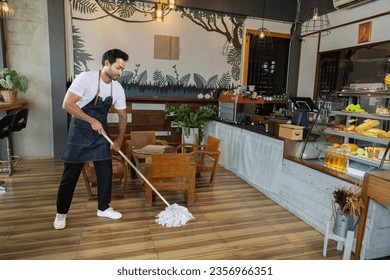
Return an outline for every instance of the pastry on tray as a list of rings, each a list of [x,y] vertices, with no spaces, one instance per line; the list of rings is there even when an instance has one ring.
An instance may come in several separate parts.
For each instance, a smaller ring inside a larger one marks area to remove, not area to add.
[[[384,107],[380,106],[376,108],[376,114],[381,115],[390,115],[389,108]]]

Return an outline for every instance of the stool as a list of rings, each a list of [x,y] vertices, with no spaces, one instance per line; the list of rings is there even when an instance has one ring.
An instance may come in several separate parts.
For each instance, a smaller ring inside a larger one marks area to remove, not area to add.
[[[12,172],[11,157],[11,141],[10,137],[11,133],[11,129],[14,117],[14,114],[10,114],[3,116],[0,120],[0,139],[2,139],[6,138],[7,140],[7,160],[1,160],[0,163],[5,164],[6,168],[0,170],[1,171],[8,171],[9,175],[10,176]]]
[[[17,155],[13,155],[13,148],[11,134],[14,132],[20,131],[26,127],[29,109],[27,108],[26,108],[18,110],[15,114],[13,114],[12,122],[8,129],[8,133],[7,137],[8,141],[7,146],[8,162],[7,160],[8,165],[5,169],[0,171],[8,171],[9,176],[11,176],[13,171],[16,169],[14,168],[23,157]]]
[[[344,246],[343,259],[344,260],[349,260],[351,255],[352,247],[354,239],[354,231],[348,230],[346,236],[347,237],[344,237],[334,234],[333,229],[332,231],[330,227],[331,223],[330,219],[327,224],[324,240],[323,251],[323,255],[325,258],[327,254],[328,240],[333,240],[337,241],[337,250],[342,250]]]

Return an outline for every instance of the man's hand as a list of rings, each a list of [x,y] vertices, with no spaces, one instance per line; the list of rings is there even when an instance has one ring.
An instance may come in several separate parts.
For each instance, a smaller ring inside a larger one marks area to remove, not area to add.
[[[91,125],[92,129],[96,131],[100,134],[105,131],[104,130],[104,129],[102,125],[98,120],[94,119],[92,120],[91,121]]]

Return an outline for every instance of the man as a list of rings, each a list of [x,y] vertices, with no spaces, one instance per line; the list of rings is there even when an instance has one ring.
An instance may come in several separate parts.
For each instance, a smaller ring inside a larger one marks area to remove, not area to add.
[[[123,216],[108,205],[111,201],[112,177],[112,161],[110,148],[118,151],[121,147],[127,124],[126,101],[124,91],[120,83],[116,81],[124,70],[128,55],[119,49],[112,49],[103,54],[102,63],[103,67],[98,71],[83,72],[76,77],[66,93],[63,103],[63,109],[72,115],[66,144],[63,157],[64,163],[64,169],[59,187],[57,199],[57,213],[53,224],[55,229],[63,229],[66,225],[66,219],[71,203],[76,185],[85,161],[93,161],[98,183],[98,205],[97,216],[115,219],[119,219]],[[110,147],[109,142],[100,134],[108,132],[107,116],[112,104],[118,112],[119,120],[118,128],[119,132],[118,137]]]

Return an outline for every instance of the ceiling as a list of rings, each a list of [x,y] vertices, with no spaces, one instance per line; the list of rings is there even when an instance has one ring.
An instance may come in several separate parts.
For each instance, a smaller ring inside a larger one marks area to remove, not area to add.
[[[249,16],[269,19],[281,21],[294,22],[297,8],[297,0],[177,0],[177,5],[180,6],[205,10],[244,15],[245,16]],[[300,0],[301,2],[300,17],[299,18],[301,22],[309,18],[311,8],[317,3],[320,8],[322,8],[324,13],[327,13],[335,10],[333,6],[333,0]],[[263,1],[265,1],[264,15],[263,13]],[[143,1],[146,2],[158,2],[156,1]],[[164,3],[164,0],[160,1]]]

